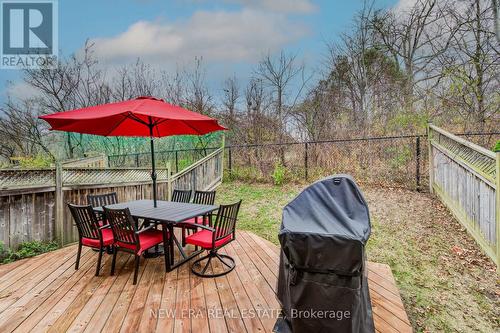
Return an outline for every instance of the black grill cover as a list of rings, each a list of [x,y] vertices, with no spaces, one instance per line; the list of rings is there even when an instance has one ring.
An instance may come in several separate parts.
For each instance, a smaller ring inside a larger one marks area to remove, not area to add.
[[[282,306],[282,317],[277,321],[274,332],[315,332],[374,332],[370,299],[365,269],[365,245],[371,233],[371,228],[367,204],[358,186],[349,175],[335,175],[316,182],[304,190],[283,209],[281,229],[279,235],[281,250],[277,296]]]

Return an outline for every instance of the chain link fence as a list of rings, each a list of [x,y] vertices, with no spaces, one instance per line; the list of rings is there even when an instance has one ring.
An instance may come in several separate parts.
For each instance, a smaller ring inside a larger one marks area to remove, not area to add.
[[[357,181],[373,185],[396,186],[419,190],[428,189],[428,151],[426,135],[408,135],[402,136],[372,137],[303,142],[277,143],[227,146],[225,150],[225,166],[231,179],[254,182],[271,182],[280,183],[290,181],[313,181],[327,175],[338,173],[347,173],[352,175]],[[191,149],[164,151],[157,152],[156,157],[159,166],[166,167],[169,163],[173,172],[177,172],[215,151],[216,147],[199,149]],[[108,156],[109,167],[149,167],[151,163],[150,152]],[[500,137],[500,131],[491,133],[468,133],[456,134],[491,150],[495,143]]]
[[[375,137],[306,142],[281,143],[258,145],[234,145],[226,148],[226,166],[230,178],[247,181],[273,182],[277,183],[302,180],[313,181],[327,175],[339,173],[349,173],[359,182],[374,185],[395,186],[418,190],[428,189],[428,156],[427,137],[423,135],[409,135],[407,136]],[[500,133],[480,133],[458,134],[485,147],[491,149],[499,137]]]
[[[159,151],[155,153],[156,165],[160,167],[167,167],[170,163],[171,170],[176,173],[191,165],[218,149],[220,147],[207,147],[207,148]],[[151,167],[151,155],[149,151],[144,153],[137,153],[118,155],[112,155],[108,156],[108,163],[110,168],[119,167]]]

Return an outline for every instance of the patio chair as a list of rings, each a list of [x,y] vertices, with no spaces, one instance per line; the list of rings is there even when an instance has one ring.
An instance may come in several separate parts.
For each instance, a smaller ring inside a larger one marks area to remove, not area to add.
[[[216,277],[224,275],[230,272],[234,269],[235,265],[234,259],[227,255],[219,254],[218,250],[235,239],[236,222],[241,202],[241,200],[233,204],[227,205],[220,205],[213,226],[208,226],[198,223],[192,224],[202,230],[198,231],[191,235],[186,237],[186,243],[201,247],[209,252],[208,254],[196,260],[191,267],[192,272],[196,275],[203,277]],[[212,274],[207,274],[206,272],[213,258],[217,258],[227,268],[221,272],[216,273],[212,269]],[[201,269],[201,261],[207,260],[206,264]]]
[[[210,205],[214,205],[215,201],[216,191],[198,191],[198,190],[194,192],[193,201],[194,204]],[[187,220],[185,225],[181,223],[182,231],[182,245],[185,246],[185,240],[186,234],[190,234],[194,230],[196,230],[196,227],[191,225],[193,223],[201,223],[206,224],[206,220],[202,216],[198,216],[191,219]],[[210,225],[210,216],[208,219]]]
[[[216,191],[200,191],[196,190],[193,197],[193,203],[198,204],[209,205],[213,205],[215,201]]]
[[[68,206],[75,221],[79,236],[79,240],[77,256],[75,266],[75,271],[79,268],[82,246],[86,246],[99,251],[95,276],[98,276],[100,269],[102,259],[102,255],[106,247],[113,245],[114,241],[114,237],[109,224],[104,225],[100,225],[98,220],[91,205],[74,205],[68,203]]]
[[[118,203],[118,199],[117,194],[116,192],[112,192],[108,193],[91,195],[87,195],[87,204],[92,206],[93,207],[100,207],[104,206]],[[102,221],[101,224],[107,224],[105,217],[101,214],[96,212],[97,213],[95,213],[100,221]]]
[[[92,205],[92,207],[99,207],[118,203],[118,199],[117,194],[116,192],[112,192],[108,193],[91,195],[87,195],[87,200],[89,205]]]
[[[175,202],[188,203],[189,203],[191,199],[192,191],[190,190],[182,190],[174,189],[172,195],[171,201]]]
[[[168,269],[168,247],[166,243],[169,236],[166,227],[162,231],[154,229],[154,225],[150,225],[139,230],[137,229],[136,224],[128,208],[120,209],[111,209],[104,206],[104,212],[110,223],[112,232],[115,239],[111,271],[111,275],[114,275],[117,251],[124,251],[134,254],[135,258],[135,267],[133,283],[135,285],[137,281],[140,259],[141,255],[147,250],[163,242],[164,246],[165,268]]]

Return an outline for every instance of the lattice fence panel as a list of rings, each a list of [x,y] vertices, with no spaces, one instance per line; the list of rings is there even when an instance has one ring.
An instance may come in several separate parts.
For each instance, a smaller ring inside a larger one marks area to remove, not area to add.
[[[10,189],[31,187],[36,187],[55,186],[55,169],[4,169],[0,171],[0,189]]]
[[[474,168],[491,181],[494,182],[496,175],[496,161],[493,153],[487,154],[472,148],[456,140],[437,131],[433,130],[431,132],[432,140],[439,145],[443,147],[451,153],[454,158],[458,159]]]
[[[72,185],[104,184],[108,184],[140,182],[144,182],[151,181],[151,169],[144,169],[133,168],[122,169],[99,169],[77,168],[71,168],[69,169],[64,169],[63,176],[63,183],[65,186]],[[157,178],[159,181],[167,179],[168,173],[167,169],[157,169]]]

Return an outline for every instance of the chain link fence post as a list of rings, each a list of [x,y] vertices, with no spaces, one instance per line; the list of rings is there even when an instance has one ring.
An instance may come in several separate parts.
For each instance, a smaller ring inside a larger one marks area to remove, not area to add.
[[[421,180],[420,169],[421,150],[420,141],[420,136],[417,136],[416,139],[416,166],[415,164],[416,170],[416,189],[419,193],[421,191],[420,184]]]
[[[230,145],[228,148],[228,170],[230,176],[232,173],[232,148]]]
[[[306,182],[308,179],[308,144],[309,143],[305,142],[304,147],[304,159],[305,177]]]

